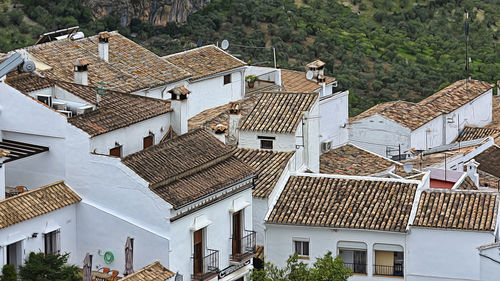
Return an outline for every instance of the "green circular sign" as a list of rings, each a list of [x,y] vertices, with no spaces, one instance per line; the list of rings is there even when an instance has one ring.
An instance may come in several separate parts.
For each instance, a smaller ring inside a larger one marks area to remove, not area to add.
[[[109,264],[113,262],[114,260],[114,256],[112,252],[110,251],[106,251],[104,254],[104,260],[106,264]]]

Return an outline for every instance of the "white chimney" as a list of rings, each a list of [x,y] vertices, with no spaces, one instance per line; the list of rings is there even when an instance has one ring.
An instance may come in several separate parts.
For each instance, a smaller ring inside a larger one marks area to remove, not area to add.
[[[85,59],[79,58],[75,60],[74,67],[74,83],[82,85],[88,85],[88,66],[89,64]]]
[[[466,163],[465,164],[467,170],[466,172],[468,176],[469,176],[476,186],[477,187],[479,187],[479,176],[477,170],[478,167],[480,163],[477,162],[473,159],[472,159]]]
[[[5,165],[2,163],[6,160],[6,156],[10,155],[9,151],[4,150],[0,150],[0,200],[6,199],[5,198],[5,183],[6,179],[5,174]]]
[[[237,102],[231,102],[230,101],[228,110],[229,114],[228,135],[226,140],[226,144],[232,146],[237,146],[239,138],[239,125],[241,117],[241,113],[240,104]]]
[[[188,132],[188,102],[187,98],[190,93],[190,91],[186,89],[182,84],[168,91],[171,95],[171,108],[173,109],[173,113],[171,116],[171,124],[175,132],[179,135],[183,134]]]
[[[98,53],[99,57],[107,62],[108,62],[109,46],[109,40],[110,36],[108,32],[101,32],[99,34]]]

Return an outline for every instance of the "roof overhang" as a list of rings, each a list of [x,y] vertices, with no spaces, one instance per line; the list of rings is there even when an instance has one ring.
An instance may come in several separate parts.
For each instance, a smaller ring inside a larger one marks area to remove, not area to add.
[[[37,154],[50,150],[48,147],[42,146],[21,142],[4,139],[0,143],[0,149],[9,151],[9,155],[5,157],[4,163],[6,163],[17,160]],[[1,165],[2,163],[0,163],[0,167]]]

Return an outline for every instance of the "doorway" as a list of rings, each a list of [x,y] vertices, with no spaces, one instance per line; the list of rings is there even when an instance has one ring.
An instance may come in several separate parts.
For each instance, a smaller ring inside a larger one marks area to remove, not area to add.
[[[18,241],[18,242],[10,244],[6,247],[7,251],[7,264],[11,264],[15,266],[17,270],[20,265],[21,265],[22,261],[22,241]]]
[[[233,224],[232,226],[233,228],[232,253],[233,258],[238,258],[242,253],[242,215],[241,211],[237,211],[239,212],[233,213]]]
[[[193,247],[194,251],[193,258],[193,267],[194,265],[193,271],[195,276],[199,276],[203,274],[203,251],[204,253],[203,246],[203,229],[197,230],[199,231],[194,232],[194,243]]]

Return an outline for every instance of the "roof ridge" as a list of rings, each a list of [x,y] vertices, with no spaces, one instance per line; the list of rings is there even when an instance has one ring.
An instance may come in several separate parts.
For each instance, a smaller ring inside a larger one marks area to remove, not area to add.
[[[421,181],[402,178],[401,179],[397,178],[385,178],[369,176],[344,175],[334,174],[311,173],[291,173],[291,176],[301,177],[320,178],[344,179],[349,180],[361,181],[384,182],[396,182],[410,184],[417,184],[417,185],[421,183]]]

